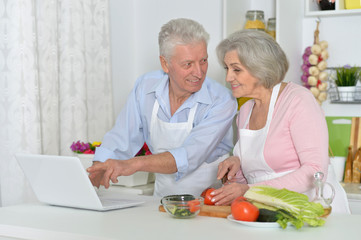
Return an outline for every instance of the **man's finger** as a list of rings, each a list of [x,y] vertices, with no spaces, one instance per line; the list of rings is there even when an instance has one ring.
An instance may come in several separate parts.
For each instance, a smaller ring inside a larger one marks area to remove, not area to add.
[[[114,183],[118,183],[118,181],[117,177],[111,177],[111,181]]]
[[[100,183],[99,178],[95,178],[98,177],[94,174],[89,174],[89,176],[88,176],[93,186],[97,187],[98,189],[100,185]]]
[[[87,168],[86,171],[88,172],[92,172],[106,170],[107,168],[107,167],[104,163],[100,163],[98,164],[92,165],[92,166]]]
[[[110,174],[110,179],[113,183],[117,183],[118,181],[117,176],[118,178],[118,176],[115,171],[112,171],[111,176]]]
[[[109,185],[110,177],[113,171],[113,169],[108,168],[103,175],[101,183],[106,187],[104,188],[109,188]]]

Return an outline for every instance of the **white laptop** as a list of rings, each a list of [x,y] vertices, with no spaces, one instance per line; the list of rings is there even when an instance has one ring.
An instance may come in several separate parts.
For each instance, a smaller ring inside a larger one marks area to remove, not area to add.
[[[107,198],[102,198],[101,194],[98,195],[96,189],[92,184],[84,168],[81,163],[79,158],[68,156],[42,155],[23,154],[14,154],[32,188],[39,201],[47,204],[61,206],[86,209],[101,211],[131,207],[145,202],[129,196],[127,200],[121,196],[115,198],[114,194]]]

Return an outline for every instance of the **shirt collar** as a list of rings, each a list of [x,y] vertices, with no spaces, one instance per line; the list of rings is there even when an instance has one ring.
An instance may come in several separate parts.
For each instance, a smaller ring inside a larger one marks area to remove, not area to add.
[[[191,108],[196,102],[206,104],[211,104],[212,102],[208,88],[210,80],[206,77],[204,81],[201,89],[197,92],[191,95],[189,99],[188,98],[184,104],[183,103],[184,107],[189,107]],[[165,72],[161,80],[158,85],[154,85],[147,91],[147,95],[149,93],[155,93],[156,98],[168,103],[169,105],[169,78],[168,76]]]

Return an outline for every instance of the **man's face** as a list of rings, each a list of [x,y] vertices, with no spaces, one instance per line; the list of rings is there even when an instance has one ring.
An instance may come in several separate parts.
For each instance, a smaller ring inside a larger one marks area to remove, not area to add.
[[[169,75],[170,83],[170,91],[178,96],[182,96],[189,95],[200,90],[205,79],[208,66],[208,60],[207,47],[204,41],[188,45],[179,45],[175,47],[173,55],[168,63],[162,55],[160,58],[163,70]]]

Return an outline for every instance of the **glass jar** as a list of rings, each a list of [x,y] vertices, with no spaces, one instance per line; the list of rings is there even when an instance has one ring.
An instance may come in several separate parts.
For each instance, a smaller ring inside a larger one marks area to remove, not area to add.
[[[269,18],[267,23],[267,27],[266,32],[270,35],[275,39],[276,37],[276,18]]]
[[[329,183],[327,182],[323,182],[324,174],[321,172],[316,172],[314,175],[314,181],[315,189],[316,193],[314,199],[311,201],[318,203],[319,203],[323,206],[324,210],[324,215],[323,213],[322,217],[326,217],[330,214],[332,210],[331,203],[332,203],[335,196],[335,190],[333,186]]]
[[[264,12],[259,10],[251,10],[246,12],[246,22],[244,28],[245,29],[250,29],[261,30],[265,31],[265,25],[264,16]]]

